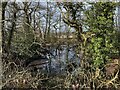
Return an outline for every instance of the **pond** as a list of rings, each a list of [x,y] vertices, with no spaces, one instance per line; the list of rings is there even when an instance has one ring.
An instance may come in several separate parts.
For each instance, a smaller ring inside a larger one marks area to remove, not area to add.
[[[48,66],[44,65],[44,70],[46,70],[46,66],[48,71],[48,72],[52,74],[52,73],[56,74],[60,74],[65,73],[67,65],[71,63],[75,63],[78,67],[80,63],[80,57],[78,56],[77,55],[75,51],[75,48],[71,46],[70,47],[66,45],[61,46],[58,50],[58,48],[51,48],[51,51],[53,55],[49,57],[49,61],[47,65]]]

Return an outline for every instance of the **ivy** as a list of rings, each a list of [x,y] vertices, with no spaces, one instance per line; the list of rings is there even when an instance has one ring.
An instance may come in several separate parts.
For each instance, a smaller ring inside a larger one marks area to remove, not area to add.
[[[96,67],[100,67],[105,64],[108,60],[110,60],[112,56],[117,55],[118,55],[118,51],[116,47],[115,48],[116,42],[117,42],[115,38],[116,34],[115,35],[116,31],[114,27],[114,21],[113,19],[115,7],[116,4],[112,2],[97,2],[93,4],[92,3],[91,9],[87,10],[85,13],[87,18],[86,22],[90,29],[90,33],[91,32],[95,34],[95,36],[91,37],[90,42],[87,46],[86,50],[84,51],[86,52],[85,55],[89,57],[86,57],[92,60],[91,62],[93,62],[93,66]],[[86,54],[89,53],[90,55]]]

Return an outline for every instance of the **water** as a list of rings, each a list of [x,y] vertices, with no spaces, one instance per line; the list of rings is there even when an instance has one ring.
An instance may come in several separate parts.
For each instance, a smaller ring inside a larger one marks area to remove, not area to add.
[[[73,62],[77,64],[78,66],[80,63],[80,59],[77,55],[76,57],[75,48],[71,47],[71,48],[67,46],[61,46],[61,49],[52,48],[51,50],[53,54],[54,55],[49,57],[51,58],[48,60],[50,60],[48,64],[48,68],[50,73],[56,73],[56,74],[60,73],[64,73],[66,68],[66,65],[68,65],[68,63]]]

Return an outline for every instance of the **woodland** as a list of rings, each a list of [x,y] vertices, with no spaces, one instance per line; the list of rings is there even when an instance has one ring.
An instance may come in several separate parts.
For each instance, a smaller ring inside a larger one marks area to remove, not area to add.
[[[27,2],[21,2],[15,1],[17,2],[6,1],[8,2],[2,2],[2,47],[2,88],[7,90],[10,89],[18,89],[25,88],[42,90],[40,89],[55,90],[59,89],[84,90],[119,90],[120,86],[120,25],[120,2],[33,2],[35,1]]]

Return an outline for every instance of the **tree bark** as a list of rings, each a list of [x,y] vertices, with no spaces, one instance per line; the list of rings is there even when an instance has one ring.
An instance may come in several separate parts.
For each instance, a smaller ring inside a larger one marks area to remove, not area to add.
[[[2,28],[1,27],[2,31],[2,48],[3,50],[2,51],[3,53],[6,52],[5,41],[5,30],[4,26],[5,20],[4,22],[5,18],[5,10],[7,3],[8,2],[2,2],[2,26],[1,24]]]
[[[13,16],[12,27],[9,33],[8,43],[7,48],[8,53],[9,53],[11,46],[11,44],[14,32],[16,28],[16,16],[17,10],[15,9],[16,5],[15,1],[14,3],[13,1],[14,9]]]
[[[45,41],[46,39],[46,38],[48,27],[48,1],[47,3],[47,9],[46,22],[46,26],[44,36]]]
[[[3,30],[3,21],[2,22],[1,24],[0,22],[0,29],[2,32],[0,32],[0,47],[1,45],[0,50],[0,89],[2,89],[2,73],[3,75],[2,70],[2,40],[1,33],[2,35]],[[3,13],[4,10],[3,9],[3,5],[1,5],[3,3],[0,3],[0,12],[1,10],[2,12],[1,11],[0,14],[5,15]],[[5,17],[1,16],[0,15],[0,20],[3,20],[5,20],[3,18]],[[6,5],[5,4],[5,6],[6,6]],[[1,8],[1,6],[2,6],[2,7]],[[2,29],[2,30],[1,30],[1,29]]]

